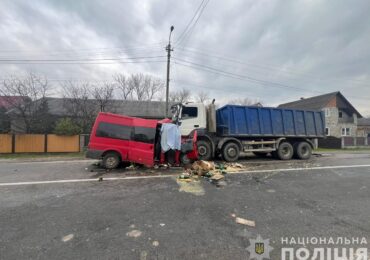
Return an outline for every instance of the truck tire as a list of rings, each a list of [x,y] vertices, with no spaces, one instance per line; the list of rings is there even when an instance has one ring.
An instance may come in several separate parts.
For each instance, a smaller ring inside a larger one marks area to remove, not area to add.
[[[208,141],[202,140],[198,140],[197,142],[198,158],[201,160],[206,160],[206,161],[211,159],[212,155],[212,150],[211,145]]]
[[[121,162],[120,156],[115,152],[108,152],[108,153],[104,155],[103,160],[103,167],[107,169],[114,169],[118,167],[118,166]]]
[[[222,156],[225,161],[230,162],[234,162],[238,160],[240,151],[239,145],[233,142],[230,142],[223,146],[222,151]]]
[[[290,143],[286,142],[281,142],[279,146],[277,152],[277,157],[281,160],[288,160],[292,158],[294,153],[294,151],[293,147]]]
[[[312,153],[312,149],[310,145],[306,142],[302,141],[304,142],[299,142],[299,143],[295,145],[295,155],[298,159],[305,160],[309,159],[311,157]]]

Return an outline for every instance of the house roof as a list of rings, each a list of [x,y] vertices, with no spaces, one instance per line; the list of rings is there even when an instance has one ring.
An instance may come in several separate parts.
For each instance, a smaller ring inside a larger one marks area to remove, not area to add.
[[[26,101],[29,98],[25,96],[0,96],[0,108],[3,108],[7,110]]]
[[[164,111],[166,106],[166,102],[160,101],[144,101],[122,100],[111,100],[107,106],[106,112],[110,112],[129,116],[146,118],[151,119],[160,119],[164,117]],[[66,104],[68,106],[68,98],[58,98],[48,97],[44,99],[48,100],[47,101],[49,113],[56,116],[68,116],[68,109],[66,108]],[[99,112],[99,103],[94,99],[89,99],[88,101],[92,107],[97,109]],[[13,109],[8,112],[10,114],[17,114],[16,109]],[[170,106],[174,103],[170,102]],[[166,116],[170,116],[169,112]],[[38,100],[33,102],[38,102]]]
[[[370,126],[370,118],[359,118],[358,121],[358,126]]]
[[[356,113],[359,118],[362,118],[362,116],[345,97],[338,91],[337,92],[333,92],[321,95],[308,98],[303,98],[299,100],[287,103],[281,104],[277,107],[282,108],[298,109],[309,110],[321,110],[326,107],[327,107],[328,104],[333,98],[338,97],[342,99],[352,113]]]

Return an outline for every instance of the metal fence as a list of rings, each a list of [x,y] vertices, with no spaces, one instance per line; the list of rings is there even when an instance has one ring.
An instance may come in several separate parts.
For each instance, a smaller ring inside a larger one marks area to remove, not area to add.
[[[352,137],[346,136],[344,137],[339,138],[333,137],[328,137],[324,139],[319,139],[318,143],[318,147],[321,148],[331,148],[335,149],[348,148],[370,148],[370,137]]]
[[[0,134],[0,153],[42,153],[47,152],[51,153],[60,152],[80,152],[80,135],[68,136],[62,136],[50,134],[46,135],[40,134]]]

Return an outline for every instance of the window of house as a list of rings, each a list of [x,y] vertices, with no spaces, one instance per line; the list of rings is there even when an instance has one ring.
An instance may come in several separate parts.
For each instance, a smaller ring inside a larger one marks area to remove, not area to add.
[[[196,107],[185,107],[185,105],[182,109],[182,117],[183,121],[185,119],[196,118],[198,115],[198,108]]]
[[[340,110],[338,115],[340,119],[341,118],[343,117],[343,112],[341,111]]]
[[[350,128],[342,128],[342,136],[350,136]]]
[[[330,109],[326,108],[325,111],[325,116],[328,117],[330,116]]]
[[[326,136],[330,136],[330,128],[326,127],[325,130],[325,132]]]

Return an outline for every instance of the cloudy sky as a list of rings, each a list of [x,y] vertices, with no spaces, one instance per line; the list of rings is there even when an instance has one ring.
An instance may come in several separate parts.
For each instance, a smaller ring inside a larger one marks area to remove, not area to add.
[[[57,90],[58,83],[68,80],[84,81],[109,80],[114,73],[148,73],[164,79],[166,75],[165,50],[171,24],[175,27],[172,38],[173,48],[171,70],[171,91],[186,88],[194,92],[204,91],[221,102],[231,99],[248,97],[272,106],[297,99],[340,90],[364,115],[370,115],[370,0],[228,0],[189,0],[185,1],[163,0],[141,1],[115,0],[32,0],[0,0],[0,78],[5,79],[12,75],[19,75],[30,71],[47,76]]]

